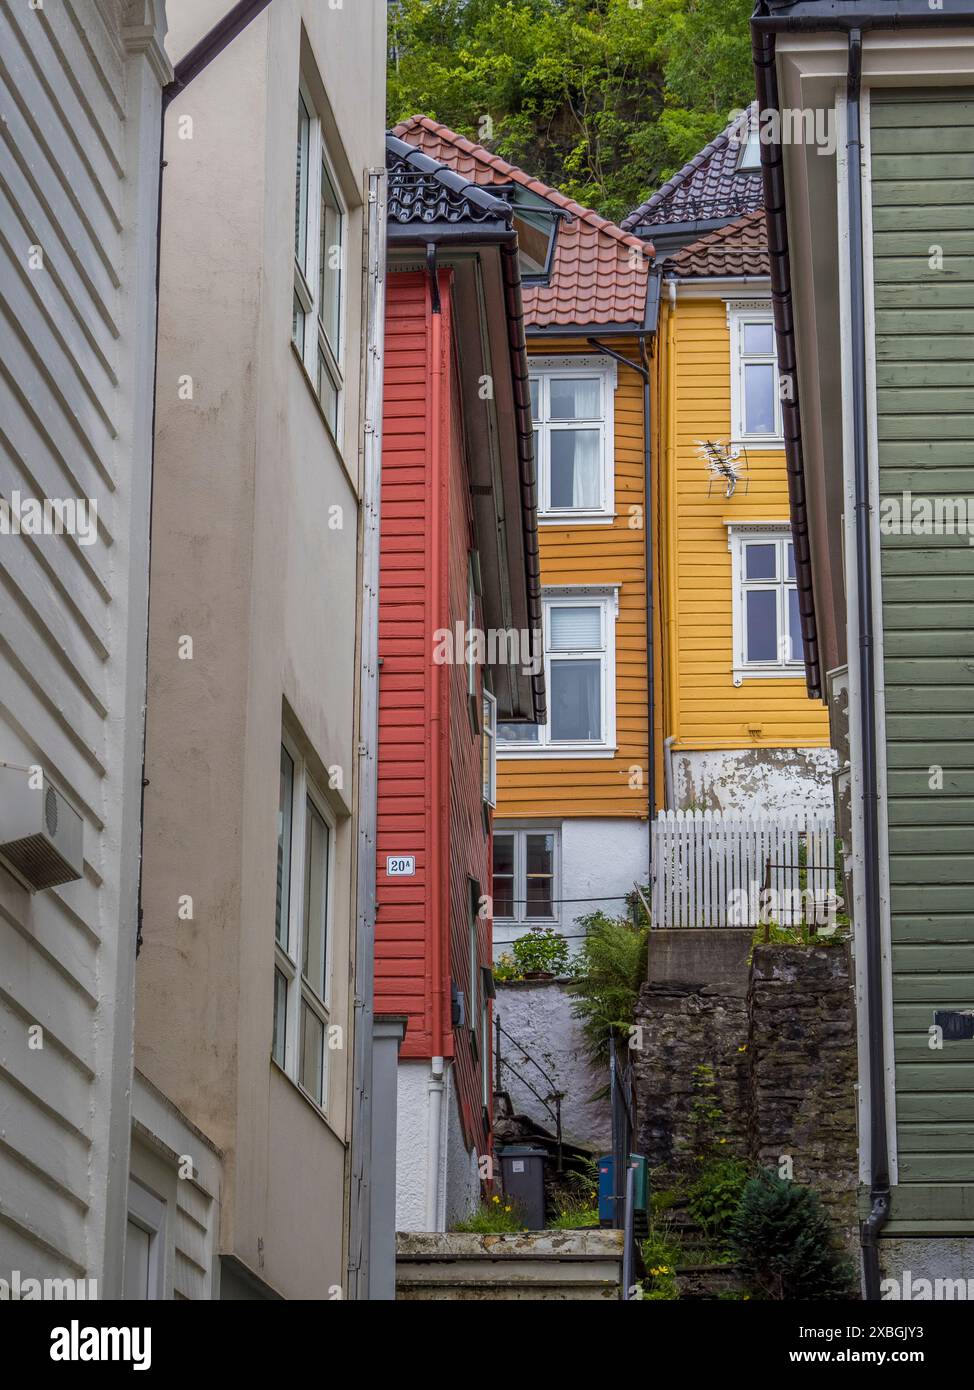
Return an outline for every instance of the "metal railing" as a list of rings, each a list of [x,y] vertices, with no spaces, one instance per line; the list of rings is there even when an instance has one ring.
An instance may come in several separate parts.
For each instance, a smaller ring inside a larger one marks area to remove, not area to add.
[[[631,1158],[636,1129],[636,1103],[634,1074],[627,1047],[614,1035],[610,1038],[609,1059],[613,1162],[613,1227],[624,1231],[623,1264],[620,1298],[625,1301],[630,1300],[636,1256],[635,1209],[635,1167]]]
[[[498,1091],[503,1091],[502,1068],[506,1067],[537,1099],[552,1119],[555,1125],[557,1148],[557,1172],[563,1172],[563,1146],[561,1104],[564,1094],[558,1090],[555,1081],[539,1062],[501,1025],[500,1016],[495,1016],[496,1043],[495,1048],[495,1086]],[[549,1088],[547,1095],[543,1095],[518,1069],[506,1056],[502,1056],[502,1036],[518,1050],[519,1060],[532,1066]]]

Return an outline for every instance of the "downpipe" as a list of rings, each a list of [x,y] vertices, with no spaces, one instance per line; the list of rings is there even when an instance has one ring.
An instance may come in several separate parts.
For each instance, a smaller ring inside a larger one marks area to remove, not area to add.
[[[440,1196],[440,1171],[442,1144],[441,1136],[443,1101],[445,1089],[445,1059],[441,1056],[431,1058],[431,1068],[428,1083],[428,1099],[427,1181],[426,1194],[426,1230],[432,1232],[438,1231]]]
[[[862,32],[854,27],[849,33],[847,91],[847,179],[848,183],[852,393],[859,679],[859,710],[862,750],[863,848],[869,1098],[870,1213],[860,1228],[866,1300],[880,1300],[879,1235],[890,1217],[891,1193],[885,1087],[885,1054],[879,870],[880,840],[876,708],[875,635],[873,613],[874,579],[871,540],[871,508],[866,407],[866,335],[863,240],[861,94]]]

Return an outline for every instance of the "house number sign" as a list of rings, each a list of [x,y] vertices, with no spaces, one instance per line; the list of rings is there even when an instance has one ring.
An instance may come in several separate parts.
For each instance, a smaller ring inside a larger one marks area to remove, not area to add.
[[[397,855],[395,856],[387,856],[387,876],[415,876],[415,855]]]

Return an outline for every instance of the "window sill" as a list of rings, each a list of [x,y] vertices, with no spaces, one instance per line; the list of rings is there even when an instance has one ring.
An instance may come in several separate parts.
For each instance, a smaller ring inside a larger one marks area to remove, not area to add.
[[[614,756],[618,750],[616,745],[560,744],[528,747],[512,745],[508,747],[498,746],[498,759],[511,760],[518,760],[544,758],[605,758]]]
[[[775,450],[779,451],[784,449],[784,436],[763,436],[731,438],[729,448],[739,448],[749,451]]]
[[[615,511],[595,514],[588,513],[580,514],[569,512],[549,512],[543,513],[538,511],[538,525],[543,526],[569,528],[582,525],[590,525],[613,526],[619,514]]]
[[[802,663],[786,668],[776,666],[763,669],[754,667],[734,668],[733,673],[733,681],[735,686],[739,686],[746,680],[781,679],[804,680],[804,667]]]

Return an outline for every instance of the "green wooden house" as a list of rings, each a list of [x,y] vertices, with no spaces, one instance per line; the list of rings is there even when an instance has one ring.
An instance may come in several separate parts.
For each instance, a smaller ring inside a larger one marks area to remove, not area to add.
[[[752,24],[792,513],[809,694],[830,703],[834,743],[841,753],[836,802],[848,837],[859,1031],[859,1136],[864,1289],[869,1298],[938,1296],[937,1280],[969,1279],[974,1298],[974,2],[952,0],[940,9],[923,0],[760,0]]]

